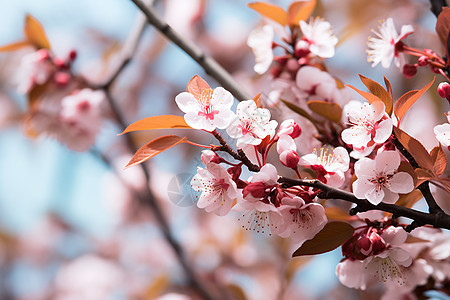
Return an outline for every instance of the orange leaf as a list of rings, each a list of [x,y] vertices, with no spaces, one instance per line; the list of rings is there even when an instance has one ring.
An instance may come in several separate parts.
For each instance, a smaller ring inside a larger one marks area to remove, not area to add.
[[[182,138],[174,135],[166,135],[168,136],[163,136],[151,141],[136,151],[132,158],[125,167],[126,168],[143,162],[170,148],[181,143],[186,143],[187,141],[186,137]]]
[[[331,220],[335,220],[348,221],[353,219],[355,217],[353,216],[349,216],[349,214],[347,212],[340,208],[335,206],[331,206],[329,207],[325,207],[325,213],[328,219]]]
[[[160,116],[155,116],[142,119],[131,124],[120,134],[124,134],[133,131],[145,130],[162,129],[192,129],[185,121],[183,117],[174,115],[162,115]]]
[[[261,105],[261,101],[262,97],[261,93],[260,93],[256,95],[253,99],[256,104],[257,107],[259,108],[263,107]]]
[[[384,76],[384,80],[386,87],[386,89],[391,98],[393,99],[393,92],[391,84],[389,80],[385,77]]]
[[[405,243],[420,243],[431,242],[428,240],[426,240],[419,238],[409,235],[408,234],[406,241],[405,239]]]
[[[430,155],[423,145],[418,141],[399,128],[394,126],[393,128],[395,135],[400,142],[405,148],[413,157],[418,164],[418,165],[427,170],[433,170],[433,163],[432,159]]]
[[[360,90],[356,88],[351,85],[345,85],[348,87],[352,88],[354,90],[367,100],[369,103],[370,104],[376,101],[381,101],[381,99],[371,93]]]
[[[450,8],[448,7],[442,7],[442,10],[437,19],[436,26],[435,28],[438,36],[444,46],[447,48],[447,40],[449,36],[450,30]]]
[[[28,41],[36,47],[36,48],[41,49],[41,48],[50,49],[50,45],[43,28],[39,21],[32,16],[28,14],[26,15],[24,31],[26,37]]]
[[[421,199],[423,198],[423,196],[421,192],[419,190],[415,189],[413,191],[407,194],[401,194],[399,197],[399,198],[395,204],[399,206],[410,208]]]
[[[364,76],[359,74],[359,76],[364,85],[368,88],[371,93],[379,98],[385,105],[385,110],[388,115],[391,115],[392,113],[393,104],[393,100],[389,93],[386,90],[386,89],[376,82]]]
[[[433,172],[437,178],[438,177],[443,174],[446,168],[447,163],[447,159],[445,154],[441,146],[442,145],[439,145],[432,149],[431,153],[430,154],[433,161],[434,162],[433,171]]]
[[[252,2],[254,3],[249,3],[248,6],[253,9],[259,13],[263,16],[268,18],[282,25],[282,26],[286,26],[288,23],[288,15],[286,11],[285,11],[280,7],[272,4],[260,2]]]
[[[0,52],[5,52],[14,51],[30,45],[31,44],[27,41],[19,41],[7,45],[1,46],[0,47]]]
[[[309,108],[316,113],[334,122],[339,123],[341,119],[342,112],[342,108],[337,104],[318,100],[312,100],[307,102]]]
[[[195,75],[195,76],[191,78],[187,85],[187,89],[186,87],[187,92],[192,94],[196,99],[200,99],[201,97],[202,91],[205,89],[211,89],[207,82],[197,75]]]
[[[324,228],[318,233],[317,233],[313,239],[307,241],[299,248],[293,253],[293,257],[307,255],[312,255],[319,254],[331,251],[335,249],[347,241],[353,235],[354,229],[350,224],[343,222],[338,221],[334,221],[326,224]]]
[[[305,20],[310,16],[314,9],[316,4],[316,0],[311,0],[307,1],[296,1],[291,3],[288,9],[288,24],[292,26],[299,26],[299,22],[303,20]]]
[[[429,89],[434,82],[435,78],[435,76],[432,81],[420,90],[416,90],[410,91],[401,96],[401,97],[396,101],[394,109],[395,113],[399,124],[404,115],[417,100]]]
[[[417,168],[416,170],[415,168],[416,177],[417,175],[418,180],[416,184],[416,187],[423,183],[423,182],[428,181],[435,178],[431,171],[425,170],[421,168]]]

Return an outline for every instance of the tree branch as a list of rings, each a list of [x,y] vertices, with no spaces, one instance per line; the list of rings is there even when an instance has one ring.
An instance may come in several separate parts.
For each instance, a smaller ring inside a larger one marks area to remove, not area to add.
[[[149,24],[153,25],[160,32],[192,58],[204,69],[206,73],[213,77],[219,84],[234,95],[239,101],[250,99],[252,99],[239,85],[227,71],[211,57],[207,56],[201,49],[192,42],[182,37],[176,32],[155,13],[154,9],[150,7],[146,7],[144,3],[140,0],[131,0],[145,15]]]
[[[392,213],[394,218],[402,217],[406,217],[414,221],[405,229],[410,231],[414,228],[428,224],[438,228],[450,229],[450,216],[443,212],[427,213],[404,207],[393,204],[387,204],[382,202],[377,205],[371,203],[365,199],[359,199],[351,193],[349,192],[334,188],[323,183],[318,180],[305,180],[280,177],[278,181],[286,187],[295,186],[307,186],[316,188],[322,190],[318,197],[324,199],[338,199],[357,204],[356,207],[350,210],[350,214],[354,215],[359,212],[363,212],[373,210],[378,210]]]

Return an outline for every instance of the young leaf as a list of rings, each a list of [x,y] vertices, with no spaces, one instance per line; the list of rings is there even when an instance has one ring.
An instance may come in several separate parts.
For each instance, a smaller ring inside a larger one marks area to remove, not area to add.
[[[438,36],[444,46],[448,45],[447,44],[447,40],[450,33],[450,8],[448,7],[443,7],[443,9],[439,15],[437,19],[436,26],[435,28]]]
[[[326,224],[324,228],[312,239],[307,241],[299,248],[293,253],[293,257],[307,255],[312,255],[319,254],[331,251],[335,249],[344,243],[353,235],[354,229],[352,226],[347,223],[338,221],[334,221]]]
[[[26,37],[29,42],[37,48],[39,49],[43,48],[48,49],[50,49],[50,44],[47,38],[44,30],[42,26],[39,21],[32,16],[28,14],[26,15],[24,31]]]
[[[316,0],[311,0],[307,1],[298,1],[292,2],[288,9],[288,24],[292,26],[299,26],[299,22],[303,20],[305,20],[310,16],[314,9],[316,4]]]
[[[414,189],[413,191],[407,194],[401,194],[399,197],[399,198],[395,204],[399,206],[410,208],[421,199],[423,198],[423,196],[419,189]]]
[[[256,104],[257,107],[259,108],[263,107],[261,105],[261,101],[262,97],[261,93],[260,93],[256,95],[253,99]]]
[[[416,90],[410,91],[406,93],[399,98],[395,104],[394,108],[395,114],[399,123],[404,115],[417,100],[429,89],[434,82],[435,78],[434,76],[433,80],[420,90]]]
[[[445,153],[442,148],[441,145],[439,145],[432,149],[431,153],[430,153],[433,163],[434,161],[433,169],[433,173],[434,173],[436,177],[438,177],[443,174],[446,168],[447,162],[446,156]]]
[[[393,99],[393,92],[391,84],[389,80],[385,77],[384,76],[384,80],[386,87],[386,89],[391,98]]]
[[[0,47],[0,52],[5,52],[14,51],[30,45],[31,44],[27,41],[19,41],[7,45],[1,46]]]
[[[419,166],[427,170],[433,170],[433,163],[432,159],[430,155],[423,145],[418,141],[399,128],[394,126],[394,133],[397,138],[403,146],[413,157]]]
[[[196,99],[200,99],[201,97],[202,91],[205,89],[211,89],[207,82],[197,75],[195,75],[195,76],[191,78],[187,85],[187,89],[186,87],[187,92],[192,94]]]
[[[359,76],[364,85],[368,88],[371,93],[379,98],[385,105],[385,110],[388,115],[391,115],[392,113],[393,104],[393,100],[389,93],[386,90],[386,89],[376,82],[364,76],[359,74]]]
[[[348,87],[352,88],[354,90],[367,100],[370,104],[376,101],[381,101],[381,99],[371,93],[360,90],[356,88],[351,85],[345,85]]]
[[[160,129],[192,129],[185,121],[183,117],[174,115],[162,115],[158,116],[148,117],[135,122],[129,125],[120,135],[133,131],[145,130]]]
[[[288,14],[280,7],[272,4],[260,2],[252,2],[254,3],[249,3],[248,6],[253,9],[259,13],[263,16],[268,18],[282,25],[282,26],[286,26],[288,23]]]
[[[434,174],[430,171],[422,169],[423,168],[418,168],[414,170],[418,179],[416,184],[415,182],[415,186],[417,187],[424,182],[427,181],[431,180],[435,178]]]
[[[323,101],[317,100],[312,100],[307,102],[309,108],[316,113],[336,123],[339,123],[341,118],[342,113],[342,109],[339,105],[335,103],[331,103]]]
[[[186,137],[182,138],[174,135],[166,135],[168,136],[163,136],[153,140],[140,148],[136,152],[128,163],[125,167],[126,168],[136,165],[145,161],[170,148],[181,143],[186,143],[187,141]]]

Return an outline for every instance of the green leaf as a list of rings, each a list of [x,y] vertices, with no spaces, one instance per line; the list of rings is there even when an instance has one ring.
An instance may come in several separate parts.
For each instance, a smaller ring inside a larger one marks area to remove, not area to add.
[[[293,253],[293,257],[307,255],[312,255],[324,253],[331,251],[342,245],[344,243],[350,238],[351,238],[354,232],[354,228],[350,224],[343,222],[338,221],[334,221],[326,224],[324,228],[312,239],[307,241],[299,248]]]

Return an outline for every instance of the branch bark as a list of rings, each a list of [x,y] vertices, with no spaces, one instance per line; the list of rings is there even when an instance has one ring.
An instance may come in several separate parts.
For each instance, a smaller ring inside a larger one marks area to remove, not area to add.
[[[334,188],[323,183],[318,180],[307,180],[295,179],[284,177],[280,177],[278,181],[287,187],[294,186],[307,186],[316,188],[322,190],[318,197],[324,199],[338,199],[357,204],[356,207],[350,210],[350,214],[354,215],[359,212],[363,212],[373,210],[378,210],[392,213],[394,218],[402,217],[406,217],[413,220],[413,221],[405,230],[410,231],[417,227],[428,224],[438,228],[450,229],[450,216],[443,212],[427,213],[404,207],[393,204],[380,203],[377,205],[372,204],[367,200],[358,198],[349,192]]]
[[[240,101],[252,99],[233,78],[217,61],[207,55],[197,46],[191,41],[184,38],[176,32],[164,21],[157,15],[153,8],[144,6],[146,5],[140,0],[131,0],[145,15],[147,18],[147,22],[152,25],[162,34],[180,48],[200,65],[204,69],[206,73],[213,77],[223,87],[229,91]]]

